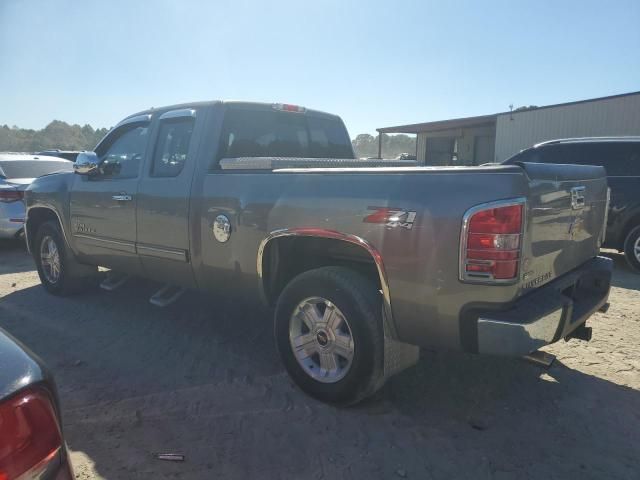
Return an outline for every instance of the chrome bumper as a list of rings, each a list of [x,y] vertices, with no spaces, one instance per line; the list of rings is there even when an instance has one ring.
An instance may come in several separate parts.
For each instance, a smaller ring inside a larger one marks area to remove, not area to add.
[[[613,264],[611,259],[603,257],[596,257],[575,270],[566,274],[520,299],[508,310],[482,313],[477,320],[477,330],[478,352],[497,355],[520,356],[533,352],[543,346],[567,337],[575,330],[586,322],[589,317],[605,305],[609,294]]]

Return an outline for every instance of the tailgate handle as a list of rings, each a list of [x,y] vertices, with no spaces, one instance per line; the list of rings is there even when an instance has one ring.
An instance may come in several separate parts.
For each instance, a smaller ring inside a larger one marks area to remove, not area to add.
[[[584,208],[585,204],[585,193],[586,187],[581,186],[571,188],[571,205],[574,210],[580,209]]]

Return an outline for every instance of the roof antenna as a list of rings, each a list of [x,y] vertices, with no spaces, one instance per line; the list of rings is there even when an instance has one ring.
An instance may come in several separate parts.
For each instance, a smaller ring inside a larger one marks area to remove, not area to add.
[[[512,117],[513,109],[513,105],[512,102],[509,106],[510,112],[510,121],[513,121],[513,115]]]

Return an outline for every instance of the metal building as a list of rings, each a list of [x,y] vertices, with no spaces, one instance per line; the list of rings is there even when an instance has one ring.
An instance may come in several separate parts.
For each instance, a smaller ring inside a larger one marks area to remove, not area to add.
[[[418,160],[427,165],[476,165],[492,162],[501,162],[523,149],[543,141],[561,138],[593,136],[611,136],[640,135],[640,91],[624,94],[548,106],[528,108],[511,112],[382,128],[376,129],[381,134],[405,133],[417,135],[416,154]]]

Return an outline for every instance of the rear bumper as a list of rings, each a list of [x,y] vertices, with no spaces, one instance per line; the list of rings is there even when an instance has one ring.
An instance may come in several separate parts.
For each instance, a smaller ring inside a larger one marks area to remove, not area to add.
[[[613,265],[612,259],[603,257],[596,257],[581,266],[520,299],[509,310],[480,312],[477,318],[477,353],[513,356],[521,356],[532,352],[543,346],[567,337],[575,330],[586,322],[589,317],[605,305],[609,294]]]
[[[24,228],[24,220],[18,221],[21,219],[0,219],[0,239],[9,239],[18,237]]]
[[[4,203],[0,203],[0,238],[15,238],[24,229],[25,213],[24,202],[16,201],[18,202]]]

